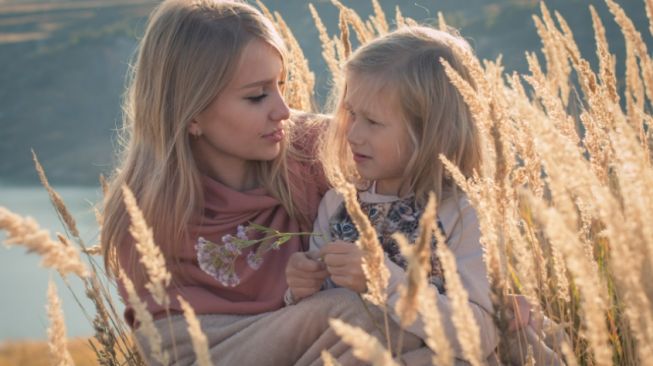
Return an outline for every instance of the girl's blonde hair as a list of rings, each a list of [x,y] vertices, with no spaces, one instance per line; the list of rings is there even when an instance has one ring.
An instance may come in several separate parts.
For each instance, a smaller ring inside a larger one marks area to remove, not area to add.
[[[152,227],[155,241],[167,255],[169,263],[175,257],[179,247],[188,240],[188,223],[197,219],[202,209],[203,193],[200,174],[191,152],[188,124],[215,99],[230,81],[239,63],[243,49],[253,38],[262,40],[277,50],[286,67],[286,52],[284,43],[271,22],[256,9],[242,2],[214,0],[169,0],[162,3],[152,13],[130,74],[129,84],[124,101],[123,149],[119,155],[119,167],[112,178],[104,202],[104,221],[101,233],[102,248],[107,269],[115,274],[117,264],[116,249],[123,245],[130,245],[128,229],[130,221],[123,203],[122,185],[127,185],[133,192],[148,224]],[[289,150],[289,141],[284,141],[278,158],[272,161],[256,162],[258,177],[273,195],[279,199],[291,216],[301,214],[293,203],[288,184],[286,160]],[[133,261],[137,257],[133,245],[129,249]],[[286,128],[292,128],[291,122],[287,120]]]
[[[420,203],[426,203],[430,191],[435,192],[440,202],[446,194],[457,191],[457,187],[447,174],[439,158],[441,153],[458,166],[467,178],[481,165],[481,153],[479,135],[475,122],[462,96],[448,78],[440,59],[446,60],[465,80],[474,86],[474,82],[458,54],[471,52],[470,45],[459,36],[423,26],[408,26],[380,37],[359,48],[345,64],[344,71],[347,78],[356,77],[357,85],[349,85],[343,81],[335,102],[334,119],[322,140],[320,154],[328,178],[334,184],[342,177],[364,189],[367,184],[357,173],[347,141],[348,115],[345,100],[348,91],[371,98],[390,98],[401,112],[414,149],[404,174],[408,191],[414,193]],[[460,48],[463,52],[454,52],[454,47]]]

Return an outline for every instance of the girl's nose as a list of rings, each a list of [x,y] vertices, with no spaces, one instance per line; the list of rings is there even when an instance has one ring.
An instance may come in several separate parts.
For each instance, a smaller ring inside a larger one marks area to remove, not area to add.
[[[349,124],[347,134],[347,141],[352,145],[357,145],[361,143],[362,141],[362,135],[359,130],[359,124],[355,121],[357,120],[352,120]]]

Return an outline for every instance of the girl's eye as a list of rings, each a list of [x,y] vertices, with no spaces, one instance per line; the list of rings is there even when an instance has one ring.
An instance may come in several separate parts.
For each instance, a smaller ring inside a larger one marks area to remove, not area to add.
[[[254,103],[257,103],[263,100],[263,99],[268,95],[264,93],[262,94],[257,96],[247,97],[248,98],[245,98]]]

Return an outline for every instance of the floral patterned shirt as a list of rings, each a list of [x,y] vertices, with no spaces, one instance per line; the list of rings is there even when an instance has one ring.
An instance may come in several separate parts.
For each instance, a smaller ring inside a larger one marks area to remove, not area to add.
[[[358,194],[359,203],[363,212],[367,215],[378,236],[379,243],[383,246],[384,251],[392,261],[405,270],[407,266],[406,259],[402,256],[395,240],[391,237],[393,233],[399,232],[406,236],[409,242],[413,243],[417,240],[419,233],[418,226],[424,207],[418,204],[414,195],[388,202],[366,202],[361,200]],[[354,243],[359,238],[359,234],[343,202],[339,206],[329,220],[329,234],[332,240],[341,240]],[[436,241],[433,235],[431,246],[431,273],[429,277],[430,282],[435,285],[440,293],[444,293],[444,278],[439,260],[435,254]],[[439,219],[437,228],[444,234],[444,230]]]

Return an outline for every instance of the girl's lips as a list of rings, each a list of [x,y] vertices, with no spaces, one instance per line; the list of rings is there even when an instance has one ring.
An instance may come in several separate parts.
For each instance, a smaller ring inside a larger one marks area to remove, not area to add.
[[[358,163],[366,161],[370,159],[371,159],[371,157],[366,155],[355,153],[353,153],[353,160]]]
[[[266,139],[272,142],[279,142],[283,139],[284,135],[284,133],[283,129],[278,129],[270,133],[263,135],[262,138]]]

